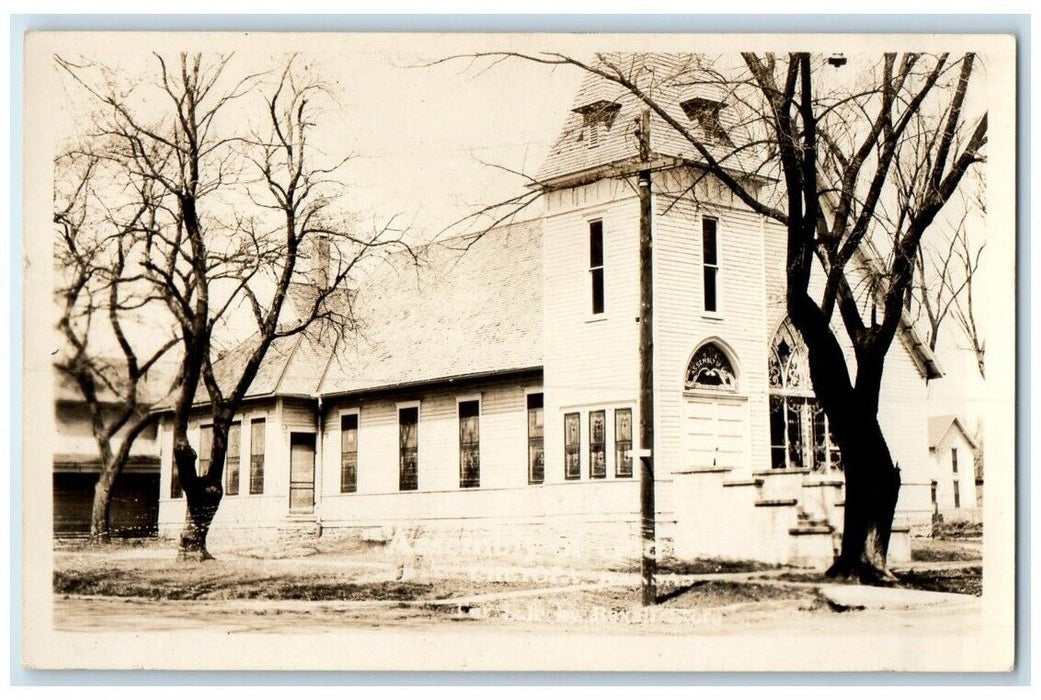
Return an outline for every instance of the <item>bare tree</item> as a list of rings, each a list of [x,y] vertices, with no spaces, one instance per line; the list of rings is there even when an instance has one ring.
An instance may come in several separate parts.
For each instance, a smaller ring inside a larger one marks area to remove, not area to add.
[[[142,389],[149,371],[179,342],[175,336],[145,344],[123,330],[130,316],[150,303],[148,291],[135,284],[127,265],[134,239],[128,234],[149,216],[150,199],[144,191],[133,211],[122,218],[120,214],[106,209],[96,190],[101,166],[97,158],[71,153],[56,158],[55,170],[68,176],[56,186],[54,219],[59,231],[55,260],[61,265],[62,280],[57,291],[61,312],[58,326],[68,346],[56,367],[74,382],[90,414],[92,432],[100,459],[100,472],[95,487],[90,524],[90,543],[98,544],[110,542],[110,516],[113,485],[124,470],[136,438],[155,422],[148,410],[151,397]],[[119,358],[112,362],[97,346],[94,322],[97,316],[115,341]],[[92,215],[101,209],[101,216]]]
[[[878,421],[879,397],[886,356],[899,329],[907,323],[905,304],[913,285],[922,240],[975,164],[981,162],[987,138],[987,114],[966,114],[966,98],[978,62],[974,55],[883,54],[845,82],[836,79],[846,62],[803,53],[785,55],[745,53],[731,63],[695,55],[663,57],[635,54],[597,54],[593,62],[558,53],[496,53],[471,54],[468,59],[491,61],[521,59],[553,66],[573,66],[634,96],[693,150],[685,160],[697,184],[709,178],[733,194],[738,202],[786,230],[786,311],[807,346],[811,380],[843,455],[846,483],[846,508],[841,551],[828,575],[873,580],[887,576],[886,557],[901,479]],[[697,86],[710,89],[731,109],[735,119],[724,122],[711,110],[692,122],[672,103],[681,91]],[[824,290],[816,295],[810,282],[812,269],[823,268]],[[843,342],[852,345],[855,364],[848,363]],[[841,339],[832,321],[837,312],[845,339]],[[515,200],[507,206],[523,207],[527,201]]]
[[[178,549],[182,558],[210,559],[206,537],[223,495],[223,475],[230,426],[271,345],[278,339],[300,334],[318,326],[333,333],[352,326],[350,296],[337,290],[346,287],[353,270],[370,252],[404,245],[392,221],[363,234],[355,233],[347,213],[337,206],[345,200],[341,169],[347,158],[328,159],[310,141],[331,95],[310,67],[289,56],[280,70],[232,78],[231,56],[180,55],[171,62],[159,54],[153,56],[151,80],[127,86],[103,66],[57,58],[58,66],[93,99],[98,108],[95,154],[121,167],[127,179],[142,178],[155,202],[155,215],[137,232],[143,244],[142,271],[178,328],[181,347],[180,386],[173,403],[173,462],[186,498],[187,514]],[[197,470],[197,455],[188,440],[189,420],[203,388],[207,393],[214,423],[208,471]],[[219,334],[240,311],[253,328],[237,356],[239,364],[218,366]],[[293,309],[287,299],[305,264],[314,267],[322,249],[329,249],[330,268]],[[335,293],[337,304],[327,303]]]
[[[927,341],[930,349],[936,350],[942,329],[948,318],[954,317],[960,329],[975,349],[982,343],[976,328],[972,306],[972,282],[976,275],[986,242],[973,243],[966,222],[968,212],[967,208],[946,236],[934,235],[930,245],[922,245],[915,262],[915,281],[908,304],[917,311],[916,320],[927,326]],[[982,349],[977,356],[982,361]],[[983,377],[982,362],[979,369]]]

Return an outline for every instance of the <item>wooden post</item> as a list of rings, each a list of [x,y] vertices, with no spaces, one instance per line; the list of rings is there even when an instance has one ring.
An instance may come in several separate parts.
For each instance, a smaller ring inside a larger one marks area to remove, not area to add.
[[[639,432],[641,536],[642,553],[641,560],[641,582],[642,604],[646,606],[657,605],[656,581],[656,518],[653,458],[654,431],[653,382],[653,326],[652,245],[652,217],[650,151],[650,111],[644,108],[639,123],[639,140],[641,168],[638,174],[638,188],[640,207],[640,308],[639,327],[640,359]]]

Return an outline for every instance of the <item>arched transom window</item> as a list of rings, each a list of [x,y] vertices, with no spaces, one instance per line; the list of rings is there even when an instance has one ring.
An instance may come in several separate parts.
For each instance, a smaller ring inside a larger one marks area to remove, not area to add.
[[[735,391],[737,387],[735,374],[732,363],[726,354],[717,344],[709,342],[703,345],[694,353],[688,365],[685,380],[685,390],[699,390],[704,389],[720,391]]]
[[[827,417],[816,399],[810,378],[806,350],[801,338],[790,322],[784,321],[772,340],[768,368],[770,392],[771,466],[778,469],[806,468],[820,472],[841,469],[841,456],[833,441]]]

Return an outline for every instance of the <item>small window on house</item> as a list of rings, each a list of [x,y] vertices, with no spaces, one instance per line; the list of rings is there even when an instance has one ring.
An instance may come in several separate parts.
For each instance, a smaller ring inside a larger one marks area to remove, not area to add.
[[[418,490],[418,423],[419,411],[418,407],[399,408],[399,491]]]
[[[229,427],[228,438],[226,488],[226,495],[238,495],[240,486],[241,436],[241,423],[235,422]]]
[[[266,420],[261,418],[251,420],[250,449],[250,494],[262,494],[264,490],[265,445],[266,437]]]
[[[540,484],[544,482],[544,473],[545,469],[544,458],[544,427],[543,394],[528,394],[527,399],[528,443],[528,479],[530,484]]]
[[[577,140],[586,142],[591,149],[600,145],[602,136],[608,132],[613,124],[621,108],[620,104],[606,100],[599,100],[572,110],[582,115],[582,129]]]
[[[480,486],[480,459],[479,438],[480,404],[478,400],[463,401],[458,404],[459,428],[460,488],[475,488]]]
[[[606,478],[606,411],[600,410],[589,412],[590,436],[590,443],[589,447],[590,453],[590,479],[601,479]]]
[[[603,314],[605,308],[604,273],[603,224],[600,220],[589,222],[589,236],[591,295],[592,311],[594,315]]]
[[[200,427],[200,444],[198,456],[198,475],[202,477],[206,476],[209,471],[211,463],[212,443],[213,435],[213,427],[210,425]]]
[[[704,312],[718,312],[718,273],[719,275],[717,224],[716,218],[702,218],[702,245],[703,267],[703,290]]]
[[[345,414],[341,416],[341,493],[352,493],[357,491],[358,438],[358,414]]]
[[[951,448],[951,456],[952,472],[956,474],[958,473],[958,455],[957,448]]]
[[[956,478],[953,482],[954,508],[960,508],[960,494],[959,483]]]
[[[615,421],[615,478],[629,478],[633,476],[632,435],[632,409],[627,408],[623,409],[616,409],[614,413]]]
[[[580,413],[569,413],[564,415],[565,441],[565,479],[570,480],[580,479]]]

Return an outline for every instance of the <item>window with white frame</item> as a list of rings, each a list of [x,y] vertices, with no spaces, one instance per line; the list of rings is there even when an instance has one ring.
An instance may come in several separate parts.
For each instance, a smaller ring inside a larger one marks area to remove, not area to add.
[[[711,313],[719,312],[719,253],[718,224],[717,219],[709,217],[702,217],[702,250],[703,294],[703,311]]]
[[[357,491],[358,447],[359,417],[357,413],[347,413],[341,415],[340,433],[341,439],[341,480],[340,487],[341,493],[353,493]]]
[[[459,438],[459,454],[460,488],[476,488],[480,486],[480,403],[477,399],[458,402]]]
[[[262,494],[264,490],[265,447],[266,435],[266,422],[264,418],[256,418],[251,421],[250,450],[250,495]]]
[[[841,454],[832,437],[828,418],[815,397],[809,375],[805,347],[793,326],[787,320],[779,329],[773,340],[769,361],[771,449],[771,466],[776,469],[792,469],[803,468],[821,472],[842,469]]]
[[[606,412],[602,410],[589,411],[589,475],[591,479],[605,479],[607,474],[606,457]]]
[[[234,422],[229,426],[228,438],[226,478],[226,486],[225,491],[226,495],[238,495],[240,486],[241,436],[241,422]]]
[[[540,484],[544,482],[545,471],[543,394],[539,393],[527,394],[528,456],[528,478],[529,484]]]
[[[565,480],[576,480],[580,478],[580,451],[581,447],[580,438],[580,413],[567,413],[564,417],[565,475]]]
[[[418,406],[399,407],[399,491],[418,490],[418,432],[419,410]]]
[[[589,221],[589,267],[591,291],[591,314],[598,315],[605,313],[604,247],[603,224],[601,220]]]
[[[632,433],[633,429],[632,420],[632,408],[621,408],[614,411],[615,427],[615,478],[631,478],[633,474]]]

